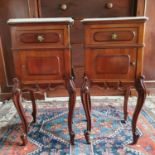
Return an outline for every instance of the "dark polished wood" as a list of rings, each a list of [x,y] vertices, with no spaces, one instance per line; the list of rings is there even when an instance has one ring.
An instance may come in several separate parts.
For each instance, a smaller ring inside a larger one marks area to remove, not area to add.
[[[86,0],[88,1],[76,0],[77,1],[69,0],[71,1],[63,0],[54,1],[48,0],[39,0],[39,16],[42,17],[63,17],[70,16],[74,18],[75,22],[74,26],[71,29],[71,42],[73,47],[72,52],[73,60],[73,64],[75,72],[76,77],[77,77],[75,81],[77,87],[80,87],[82,83],[82,79],[81,78],[84,73],[84,66],[82,61],[84,56],[83,57],[83,53],[81,49],[83,40],[83,26],[80,22],[80,20],[84,18],[99,17],[109,17],[128,16],[132,16],[136,15],[136,6],[137,0],[136,1],[132,0],[126,0],[122,1],[114,0],[108,1],[110,0],[101,1],[103,0]],[[141,8],[141,10],[139,12],[143,10]]]
[[[23,90],[27,92],[29,92],[30,96],[30,99],[32,103],[32,111],[33,123],[37,123],[36,122],[37,108],[35,100],[35,90],[31,88],[27,88],[26,90],[26,88],[24,89],[20,88]]]
[[[28,5],[29,17],[34,18],[35,17],[39,17],[39,4],[38,0],[27,0]]]
[[[142,108],[145,101],[146,95],[146,89],[144,83],[144,76],[140,76],[137,80],[136,82],[136,86],[135,86],[137,90],[138,94],[138,98],[136,107],[133,115],[132,124],[133,141],[131,144],[132,144],[132,145],[137,143],[139,136],[139,135],[136,131],[136,127],[138,119],[139,114]]]
[[[137,3],[136,7],[137,5],[136,10],[136,16],[144,16],[145,14],[148,1],[148,0],[135,0],[137,1]],[[149,1],[153,1],[151,0],[149,0]]]
[[[146,74],[147,87],[153,87],[152,83],[155,77],[152,71],[152,63],[155,61],[149,61],[151,56],[152,59],[152,54],[154,50],[154,46],[148,46],[153,44],[154,39],[149,40],[154,37],[154,30],[153,32],[154,24],[154,19],[153,21],[154,13],[154,0],[149,0],[146,6],[146,0],[123,0],[125,1],[114,0],[108,1],[110,0],[101,1],[103,0],[89,0],[85,1],[79,0],[75,1],[71,0],[70,1],[66,0],[61,1],[52,0],[54,1],[48,0],[0,0],[0,16],[1,17],[0,24],[0,33],[2,37],[4,52],[4,57],[6,68],[7,77],[2,73],[2,81],[7,81],[8,84],[4,83],[5,89],[1,90],[4,92],[11,90],[12,84],[12,79],[15,75],[12,52],[10,51],[11,45],[11,41],[9,32],[9,28],[6,22],[9,18],[14,18],[37,17],[56,17],[54,16],[60,17],[68,15],[69,16],[74,17],[75,21],[74,25],[71,29],[71,41],[73,48],[72,52],[73,58],[73,63],[75,70],[76,79],[75,81],[77,86],[80,87],[82,82],[81,76],[84,72],[84,66],[82,62],[83,58],[83,53],[81,49],[83,40],[83,30],[82,25],[79,21],[83,18],[90,17],[107,17],[114,16],[112,17],[119,16],[143,16],[145,12],[146,7],[146,14],[152,19],[148,22],[146,31],[146,46],[144,64],[145,62],[144,70],[145,76]],[[66,9],[62,9],[65,3],[67,5]]]
[[[74,18],[75,19],[87,18],[96,17],[103,17],[112,16],[110,17],[116,16],[114,17],[120,16],[124,16],[133,15],[133,11],[131,14],[132,8],[133,0],[122,0],[120,5],[120,1],[116,0],[111,0],[111,2],[110,2],[107,0],[104,1],[100,0],[90,0],[84,1],[78,0],[74,1],[70,0],[71,1],[65,0],[55,0],[51,2],[51,0],[39,0],[40,2],[40,16],[45,17],[58,17],[62,16],[65,17],[70,16]]]
[[[91,112],[91,101],[90,96],[89,83],[88,78],[85,74],[84,77],[84,79],[83,84],[81,88],[81,99],[84,109],[86,117],[87,123],[87,129],[84,133],[86,139],[88,144],[90,144],[90,140],[91,124],[91,116],[90,118]]]
[[[28,126],[28,122],[26,117],[25,114],[23,107],[21,104],[21,90],[19,84],[19,80],[15,78],[13,81],[14,85],[13,88],[13,101],[19,115],[22,121],[23,128],[23,132],[24,132],[22,136],[21,137],[22,142],[23,143],[19,144],[23,146],[27,144],[28,140],[27,141]]]
[[[14,69],[13,58],[11,50],[11,45],[10,30],[8,25],[7,24],[7,20],[10,18],[20,18],[29,17],[28,6],[27,0],[6,0],[1,0],[0,3],[0,18],[1,16],[0,23],[0,33],[2,40],[4,53],[5,67],[7,68],[4,68],[6,71],[7,78],[3,80],[8,80],[7,83],[9,84],[5,84],[5,88],[3,91],[3,92],[10,91],[12,88],[12,80],[15,74],[14,73]]]
[[[145,41],[144,56],[144,67],[145,83],[147,88],[150,88],[150,94],[153,93],[153,95],[155,94],[153,90],[155,87],[155,73],[154,69],[155,63],[154,54],[155,48],[154,44],[155,40],[155,30],[154,32],[155,22],[154,18],[155,10],[155,1],[153,0],[147,0],[146,11],[146,16],[150,17],[149,18],[149,20],[146,24],[146,30]],[[151,90],[152,87],[152,92]]]
[[[139,114],[142,107],[144,103],[146,94],[146,89],[144,85],[144,80],[142,71],[143,61],[144,34],[144,26],[147,19],[145,16],[140,18],[112,18],[107,20],[106,18],[100,18],[96,19],[92,18],[82,20],[84,27],[84,34],[85,38],[84,42],[85,62],[85,72],[83,82],[81,89],[81,98],[85,112],[86,117],[87,121],[87,129],[85,135],[87,142],[90,143],[91,119],[91,113],[90,88],[95,85],[99,86],[105,89],[113,88],[119,90],[123,89],[124,93],[124,109],[123,107],[124,115],[124,119],[120,122],[125,123],[126,122],[128,113],[127,109],[128,105],[128,99],[132,88],[136,88],[138,95],[138,99],[132,121],[133,144],[137,143],[139,137],[136,132],[136,126]],[[131,38],[129,34],[133,34]]]
[[[130,95],[131,89],[132,88],[128,87],[125,92],[124,99],[124,109],[123,107],[124,113],[124,121],[126,122],[128,115],[128,109],[127,111],[128,105],[128,100]]]
[[[5,87],[7,84],[6,78],[6,74],[5,65],[4,56],[3,51],[4,53],[2,44],[1,35],[0,37],[0,93],[4,91]]]
[[[55,18],[51,21],[47,18],[45,22],[39,19],[32,19],[28,22],[24,21],[19,21],[19,22],[15,19],[7,21],[11,28],[12,49],[14,61],[16,78],[14,81],[13,90],[13,100],[22,121],[24,133],[22,137],[21,137],[23,142],[22,145],[26,145],[27,141],[28,125],[22,105],[21,100],[21,92],[29,92],[32,103],[32,112],[33,122],[36,123],[36,118],[37,110],[35,100],[35,93],[39,92],[43,94],[45,92],[50,91],[55,88],[60,86],[64,86],[68,92],[69,96],[69,101],[68,126],[70,138],[70,142],[73,146],[75,135],[72,128],[73,116],[76,99],[76,90],[74,82],[74,72],[72,66],[71,56],[70,35],[70,27],[74,21],[70,18],[63,19],[58,22]],[[19,87],[19,80],[21,84]]]

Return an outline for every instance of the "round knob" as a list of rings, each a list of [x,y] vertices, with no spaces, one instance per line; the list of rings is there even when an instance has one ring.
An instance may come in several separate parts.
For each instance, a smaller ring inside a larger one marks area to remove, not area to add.
[[[65,9],[66,11],[68,7],[67,4],[61,4],[60,6],[61,10],[65,11]]]
[[[119,36],[115,33],[113,33],[112,36],[112,40],[116,40],[118,37]]]
[[[130,63],[134,68],[136,64],[136,62],[135,61],[134,61]]]
[[[42,35],[38,35],[37,38],[38,41],[41,42],[45,39]]]
[[[114,8],[113,7],[113,3],[106,3],[105,7],[108,9]]]

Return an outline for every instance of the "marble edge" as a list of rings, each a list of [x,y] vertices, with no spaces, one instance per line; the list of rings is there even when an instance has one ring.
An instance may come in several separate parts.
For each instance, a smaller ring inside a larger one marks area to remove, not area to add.
[[[45,22],[49,23],[52,22],[56,23],[59,22],[57,23],[62,22],[66,22],[73,23],[74,21],[72,18],[68,17],[64,18],[13,18],[8,20],[7,23],[9,24],[24,23],[47,23]]]
[[[148,17],[144,16],[138,16],[136,17],[117,17],[103,18],[86,18],[81,20],[81,22],[87,22],[100,21],[111,21],[124,20],[132,20],[143,19],[148,20]]]

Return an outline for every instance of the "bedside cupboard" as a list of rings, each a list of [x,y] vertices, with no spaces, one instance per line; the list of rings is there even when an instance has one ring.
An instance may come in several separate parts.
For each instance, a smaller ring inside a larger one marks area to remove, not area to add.
[[[136,131],[136,126],[139,113],[144,103],[145,98],[146,94],[146,89],[144,85],[144,78],[142,70],[143,66],[143,59],[144,41],[145,23],[148,17],[124,17],[120,18],[88,18],[81,21],[84,26],[84,50],[85,60],[84,67],[85,65],[84,73],[85,71],[83,84],[81,88],[81,95],[82,101],[87,119],[87,131],[84,133],[88,143],[90,143],[89,134],[91,130],[91,104],[90,93],[89,88],[95,85],[106,89],[109,88],[121,89],[125,91],[124,112],[124,123],[127,118],[127,109],[128,99],[130,92],[130,88],[136,88],[138,95],[138,99],[136,107],[133,116],[132,121],[133,143],[134,145],[137,141],[139,136]]]
[[[35,91],[39,91],[48,90],[59,85],[64,85],[67,90],[69,94],[69,102],[68,127],[70,136],[70,140],[71,144],[74,144],[74,133],[72,129],[72,120],[73,114],[76,98],[76,93],[73,74],[72,69],[71,50],[70,39],[70,28],[73,22],[72,18],[25,18],[21,19],[10,19],[8,22],[11,28],[11,33],[12,47],[13,57],[15,69],[16,78],[13,80],[14,84],[13,89],[13,100],[19,114],[22,120],[24,133],[22,137],[23,145],[27,142],[28,123],[20,100],[21,96],[21,91],[29,91],[32,102],[33,111],[32,114],[34,122],[36,121],[36,110],[35,97],[34,95]]]

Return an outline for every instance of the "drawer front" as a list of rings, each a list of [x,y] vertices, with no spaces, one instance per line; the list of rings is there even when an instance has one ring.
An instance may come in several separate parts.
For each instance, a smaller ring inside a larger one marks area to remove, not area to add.
[[[53,80],[62,82],[65,79],[63,79],[65,71],[64,68],[65,65],[63,57],[64,53],[64,51],[63,50],[59,50],[49,51],[48,50],[42,51],[35,51],[29,50],[31,51],[26,51],[22,50],[24,51],[14,51],[14,60],[16,71],[16,75],[21,79],[23,84],[38,83],[48,83],[48,82]]]
[[[122,43],[122,44],[124,43],[129,44],[136,43],[137,41],[137,28],[106,28],[102,29],[101,27],[101,29],[91,28],[90,30],[89,28],[87,32],[88,36],[86,39],[86,44],[98,45],[102,45],[107,44],[105,45],[112,44],[118,44]]]
[[[46,33],[48,32],[42,33],[36,32],[26,33],[28,32],[24,33],[24,31],[20,36],[20,42],[25,43],[56,43],[60,42],[61,38],[61,34],[56,32],[52,32]]]
[[[26,28],[17,28],[15,31],[15,32],[12,30],[15,35],[13,35],[14,38],[12,39],[13,43],[13,48],[49,48],[63,48],[68,46],[69,44],[68,31],[63,28],[47,29],[43,29],[40,27],[36,27],[34,26],[33,28],[29,27],[31,28],[24,27]]]
[[[99,17],[108,17],[125,16],[129,16],[133,15],[133,9],[130,8],[132,8],[133,0],[90,0],[52,0],[54,1],[48,0],[40,0],[40,7],[41,17],[63,17],[70,16],[76,19],[82,18]]]
[[[124,80],[132,81],[135,79],[136,69],[136,56],[137,58],[136,52],[137,54],[136,49],[131,48],[127,49],[121,49],[87,49],[86,54],[86,72],[91,79],[96,80],[117,80],[115,81]]]

